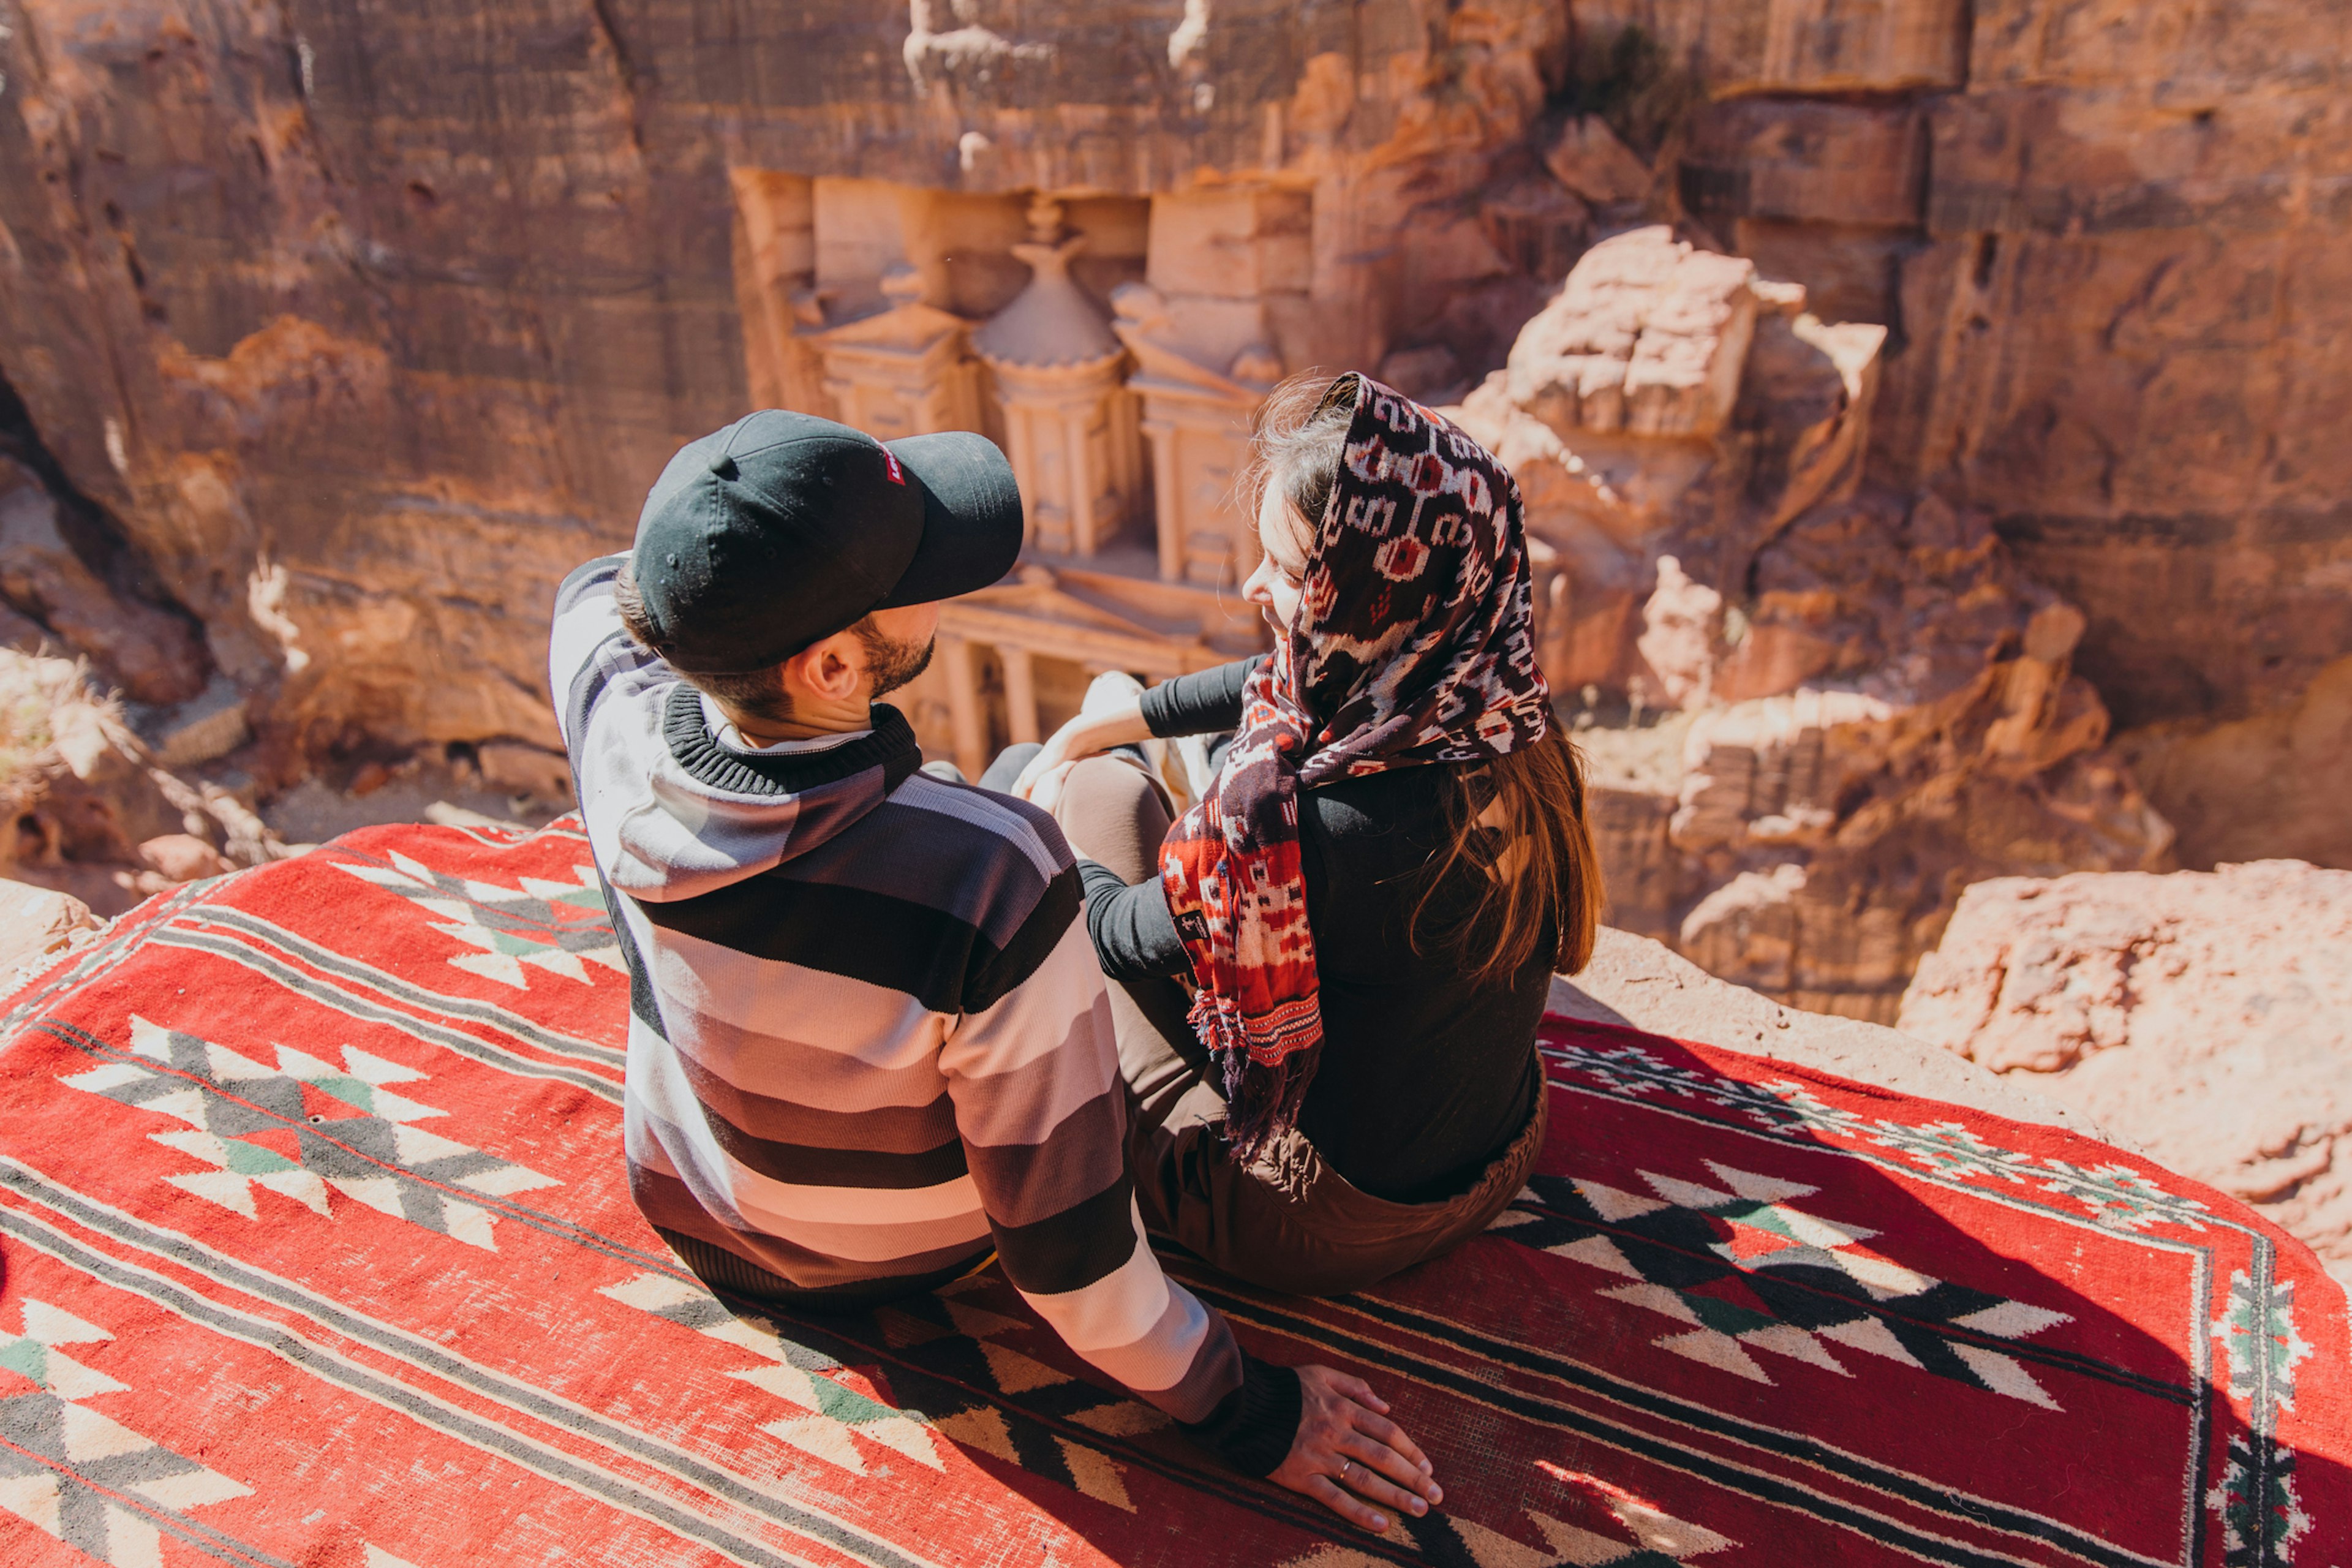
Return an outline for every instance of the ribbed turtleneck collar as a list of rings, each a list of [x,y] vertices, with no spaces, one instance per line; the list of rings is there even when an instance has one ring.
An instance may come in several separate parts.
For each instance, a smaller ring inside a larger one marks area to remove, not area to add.
[[[710,731],[697,689],[682,680],[671,694],[664,716],[664,733],[671,754],[687,774],[713,788],[740,795],[791,795],[823,787],[877,766],[885,770],[886,794],[920,767],[920,750],[908,721],[896,707],[879,703],[870,706],[872,732],[835,747],[802,753],[747,754],[722,745]]]

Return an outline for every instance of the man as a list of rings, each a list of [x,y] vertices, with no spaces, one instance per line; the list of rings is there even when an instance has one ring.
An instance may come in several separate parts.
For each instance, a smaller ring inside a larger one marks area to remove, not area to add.
[[[1110,1018],[1069,850],[1049,815],[1024,803],[926,774],[908,721],[880,697],[926,668],[942,599],[993,584],[1012,567],[1023,539],[1021,503],[1003,456],[980,437],[952,432],[884,444],[831,421],[769,410],[687,446],[648,495],[632,552],[583,565],[559,591],[550,666],[583,817],[632,976],[625,1139],[634,1196],[669,1246],[714,1287],[806,1310],[855,1307],[940,1284],[1000,1258],[1009,1280],[1073,1349],[1246,1473],[1270,1476],[1376,1531],[1387,1521],[1363,1500],[1421,1513],[1440,1497],[1424,1458],[1363,1383],[1320,1367],[1278,1368],[1241,1352],[1223,1318],[1164,1277],[1144,1239],[1122,1156],[1127,1114]]]

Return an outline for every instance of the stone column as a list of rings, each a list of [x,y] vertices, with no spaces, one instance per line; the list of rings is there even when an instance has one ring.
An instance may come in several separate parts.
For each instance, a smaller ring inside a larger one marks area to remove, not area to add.
[[[969,780],[977,782],[988,764],[986,728],[971,644],[961,637],[942,635],[939,640],[939,652],[946,675],[956,763]]]
[[[732,169],[729,180],[737,215],[735,268],[738,301],[743,321],[749,389],[754,405],[780,407],[832,416],[816,353],[803,333],[814,277],[814,237],[811,179],[805,176],[761,170]]]
[[[1159,495],[1166,504],[1158,523],[1162,577],[1207,586],[1235,586],[1255,568],[1259,552],[1252,520],[1243,515],[1234,490],[1247,458],[1249,419],[1255,399],[1207,394],[1197,388],[1139,376],[1133,386],[1142,395],[1153,435],[1155,461],[1161,465]]]
[[[1140,429],[1151,444],[1156,510],[1155,531],[1160,577],[1167,582],[1183,581],[1185,555],[1183,545],[1176,450],[1176,426],[1168,419],[1147,416],[1140,421]]]
[[[1097,468],[1097,448],[1108,439],[1109,425],[1097,402],[1091,405],[1066,406],[1063,410],[1063,448],[1067,463],[1067,491],[1074,500],[1071,514],[1076,554],[1093,555],[1105,533],[1118,521],[1124,500],[1115,490],[1098,487]],[[1115,381],[1108,392],[1110,398],[1125,395]]]
[[[1041,741],[1033,657],[1029,648],[1007,643],[999,645],[998,650],[1003,666],[1010,741],[1014,743]]]

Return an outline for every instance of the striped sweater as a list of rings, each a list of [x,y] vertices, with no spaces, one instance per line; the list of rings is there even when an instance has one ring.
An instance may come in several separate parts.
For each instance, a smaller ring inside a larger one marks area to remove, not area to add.
[[[713,1282],[807,1305],[853,1306],[933,1286],[999,1255],[1007,1278],[1073,1350],[1253,1474],[1279,1464],[1297,1423],[1296,1374],[1242,1355],[1223,1318],[1164,1276],[1144,1237],[1124,1162],[1127,1110],[1103,981],[1086,930],[1073,858],[1051,816],[1024,803],[922,773],[912,730],[893,707],[875,705],[871,731],[820,751],[743,752],[716,738],[701,695],[623,632],[610,586],[625,556],[583,565],[559,590],[549,671],[587,832],[633,978],[625,1131],[633,1194],[656,1228]]]

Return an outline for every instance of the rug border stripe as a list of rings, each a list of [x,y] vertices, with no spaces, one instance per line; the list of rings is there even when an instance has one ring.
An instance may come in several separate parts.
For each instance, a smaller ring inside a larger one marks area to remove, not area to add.
[[[1403,1563],[1425,1562],[1417,1546],[1392,1547],[1383,1538],[1361,1536],[1318,1501],[1288,1500],[1304,1497],[1261,1479],[1244,1478],[1231,1470],[1208,1471],[1171,1458],[1141,1444],[1034,1407],[1001,1389],[983,1388],[923,1363],[880,1337],[871,1341],[848,1337],[820,1316],[794,1316],[782,1307],[710,1286],[688,1273],[680,1275],[738,1313],[757,1316],[780,1330],[788,1325],[798,1342],[849,1365],[865,1360],[896,1368],[908,1379],[933,1384],[1031,1423],[1058,1437],[1079,1444],[1273,1522],[1285,1524],[1362,1554]],[[1211,1490],[1203,1482],[1221,1481],[1223,1489]],[[1120,1393],[1089,1382],[1098,1392]]]
[[[1806,1435],[1759,1424],[1610,1376],[1606,1372],[1522,1342],[1487,1334],[1454,1321],[1393,1303],[1352,1295],[1320,1303],[1336,1310],[1351,1310],[1387,1324],[1573,1386],[1612,1403],[1631,1406],[1656,1418],[1696,1428],[1794,1461],[1816,1464],[1844,1479],[1941,1513],[1940,1500],[1953,1497],[1949,1488],[1907,1472],[1891,1470],[1862,1455]],[[1972,1495],[1967,1521],[2040,1540],[2111,1562],[2115,1568],[2177,1568],[2173,1559],[2154,1557],[2076,1531],[2060,1521]],[[1867,1470],[1891,1475],[1898,1485],[1870,1478]],[[1281,1309],[1261,1300],[1257,1310],[1270,1316]],[[1994,1524],[1990,1520],[2011,1514],[2021,1522]],[[2075,1538],[2069,1542],[2046,1533],[2043,1527]],[[1552,1371],[1554,1362],[1573,1371]],[[1822,1463],[1824,1454],[1841,1463]]]
[[[0,1204],[0,1231],[105,1285],[140,1298],[213,1332],[252,1345],[304,1372],[499,1459],[509,1462],[597,1502],[698,1542],[751,1568],[819,1568],[811,1559],[785,1554],[746,1539],[615,1476],[449,1405],[431,1394],[381,1376],[276,1324],[213,1301],[154,1272],[88,1247],[15,1207]]]
[[[299,973],[284,961],[256,951],[247,943],[167,926],[153,932],[148,940],[156,944],[203,952],[255,972],[290,991],[353,1017],[390,1026],[422,1043],[446,1048],[492,1068],[521,1076],[567,1082],[615,1104],[623,1103],[624,1085],[609,1078],[577,1068],[538,1062],[502,1049],[461,1030],[445,1028]]]
[[[1053,1433],[1143,1468],[1190,1489],[1200,1490],[1201,1473],[1137,1444],[1027,1406],[1014,1395],[955,1380],[890,1347],[845,1336],[821,1319],[796,1315],[776,1305],[715,1290],[713,1296],[790,1330],[803,1342],[827,1342],[835,1358],[851,1363],[860,1359],[877,1359],[1040,1426]],[[457,1195],[510,1216],[551,1237],[710,1290],[667,1253],[645,1252],[513,1198],[490,1200],[469,1192]],[[1281,1506],[1286,1492],[1269,1497],[1229,1490],[1215,1494],[1264,1518],[1317,1535],[1328,1523],[1319,1505]],[[76,1047],[158,1071],[157,1063],[87,1037],[93,1045],[74,1038]],[[79,1026],[43,1019],[67,1036],[88,1036]],[[1393,1559],[1402,1563],[1419,1560],[1408,1552]],[[207,1093],[225,1093],[215,1086],[200,1084]]]
[[[56,1459],[35,1452],[0,1433],[0,1447],[62,1478],[66,1482],[95,1491],[110,1504],[137,1514],[152,1525],[221,1561],[257,1564],[261,1568],[299,1568],[296,1564],[152,1501],[100,1482]],[[79,1404],[53,1395],[60,1405]],[[73,1551],[72,1543],[51,1535]],[[29,1527],[47,1535],[36,1523]]]
[[[16,1157],[0,1154],[0,1185],[100,1234],[154,1257],[164,1258],[215,1282],[291,1311],[379,1353],[586,1441],[596,1442],[744,1510],[801,1533],[829,1549],[884,1568],[941,1568],[910,1549],[865,1535],[858,1527],[822,1510],[789,1503],[764,1493],[755,1482],[544,1391],[534,1389],[420,1338],[306,1290],[290,1280],[260,1272],[183,1234],[142,1221],[58,1184]]]
[[[203,903],[175,917],[174,923],[211,925],[236,931],[249,941],[269,943],[287,956],[329,973],[340,975],[411,1006],[439,1016],[469,1018],[539,1049],[583,1061],[618,1067],[625,1065],[625,1050],[546,1028],[488,1000],[445,995],[320,947],[286,928],[234,907]]]
[[[114,919],[97,942],[61,958],[46,970],[34,971],[8,998],[8,1011],[0,1016],[0,1050],[16,1036],[24,1020],[37,1013],[51,996],[75,989],[113,968],[141,950],[142,931],[168,919],[177,908],[194,902],[203,885],[190,884],[152,900]]]
[[[1695,1454],[1559,1401],[1500,1387],[1405,1347],[1382,1345],[1381,1354],[1411,1358],[1420,1370],[1383,1363],[1383,1370],[1412,1377],[1516,1416],[1550,1426],[1571,1426],[1601,1442],[1694,1475],[1693,1463],[1719,1465],[1740,1476],[1756,1476],[1767,1485],[1786,1488],[1912,1534],[1911,1528],[1854,1504],[1840,1502],[1794,1480],[1767,1476],[1728,1459]],[[2175,1560],[2151,1557],[2094,1538],[2069,1541],[2051,1532],[2074,1535],[2065,1526],[1973,1497],[1965,1500],[1983,1507],[1956,1513],[1951,1492],[1927,1480],[1893,1472],[1900,1485],[1822,1466],[1844,1479],[1935,1514],[2031,1541],[2116,1568],[2189,1568]],[[1364,1362],[1365,1342],[1349,1340],[1341,1331],[1209,1283],[1189,1270],[1186,1284],[1231,1316]],[[1786,1447],[1717,1429],[1716,1434],[1787,1459],[1805,1462],[1811,1456],[1790,1450],[1801,1445],[1845,1457],[1843,1451],[1806,1438]],[[1829,1516],[1802,1503],[1770,1496],[1759,1488],[1728,1484],[1718,1475],[1705,1478],[1735,1491],[1822,1518]],[[1934,1557],[1947,1563],[2018,1563],[2025,1560],[2003,1555],[1975,1555],[1977,1549],[1951,1541],[1953,1551],[1969,1555]],[[1565,1375],[1558,1378],[1617,1403],[1643,1409],[1640,1400],[1619,1397]],[[1679,1417],[1668,1410],[1643,1410],[1656,1417],[1709,1431],[1708,1423]],[[1835,1521],[1886,1546],[1895,1541],[1846,1520]],[[1363,1310],[1353,1297],[1323,1303],[1333,1308]],[[1570,1414],[1577,1420],[1566,1422],[1531,1408]],[[1993,1522],[1999,1514],[2011,1514],[2021,1521],[2012,1525]],[[1920,1540],[1941,1542],[1945,1538],[1919,1531]],[[1682,1404],[1658,1394],[1656,1402]],[[1736,1420],[1710,1411],[1722,1423]]]
[[[1911,1527],[1859,1505],[1839,1501],[1806,1486],[1723,1458],[1696,1453],[1550,1400],[1503,1389],[1410,1351],[1387,1346],[1389,1354],[1412,1357],[1418,1369],[1384,1362],[1381,1371],[1408,1378],[1509,1415],[1555,1429],[1565,1429],[1602,1445],[1718,1486],[1725,1490],[1847,1530],[1885,1547],[1956,1568],[2043,1568],[2037,1561],[1966,1543]],[[1184,1280],[1190,1289],[1234,1319],[1362,1360],[1352,1342],[1316,1324],[1298,1325],[1193,1278]],[[2175,1568],[2174,1564],[2156,1563],[2152,1568]]]

